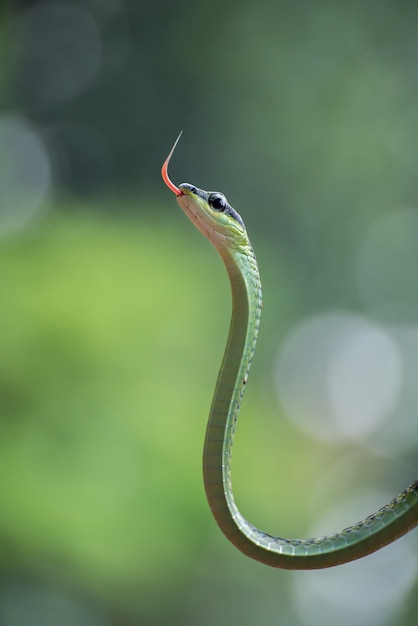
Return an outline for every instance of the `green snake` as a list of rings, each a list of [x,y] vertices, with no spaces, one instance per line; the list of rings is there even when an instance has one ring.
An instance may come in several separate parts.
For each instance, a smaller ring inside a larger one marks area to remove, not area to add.
[[[256,560],[273,567],[297,570],[330,567],[349,562],[369,554],[392,542],[418,525],[418,481],[416,481],[388,504],[365,519],[334,534],[318,538],[300,539],[286,539],[270,535],[256,528],[245,519],[236,506],[232,490],[230,468],[231,452],[236,424],[258,335],[262,302],[261,284],[256,258],[242,219],[229,203],[222,193],[205,191],[187,183],[175,186],[168,176],[168,164],[180,137],[181,132],[162,167],[162,179],[175,195],[182,210],[218,251],[227,270],[232,292],[232,314],[228,339],[213,398],[206,433],[203,456],[204,485],[209,505],[217,523],[224,534],[243,553]]]

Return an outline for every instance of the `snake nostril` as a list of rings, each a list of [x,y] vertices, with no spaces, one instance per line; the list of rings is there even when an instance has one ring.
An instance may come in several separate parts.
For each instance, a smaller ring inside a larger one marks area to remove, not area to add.
[[[197,196],[198,190],[195,186],[188,183],[182,183],[178,186],[182,189],[186,189],[193,194],[196,194]]]

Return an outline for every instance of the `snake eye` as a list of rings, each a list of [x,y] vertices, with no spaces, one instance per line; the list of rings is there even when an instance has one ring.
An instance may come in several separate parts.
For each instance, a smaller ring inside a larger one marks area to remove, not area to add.
[[[224,195],[220,193],[214,193],[209,196],[208,201],[210,206],[215,210],[221,212],[225,211],[228,205],[227,201]]]

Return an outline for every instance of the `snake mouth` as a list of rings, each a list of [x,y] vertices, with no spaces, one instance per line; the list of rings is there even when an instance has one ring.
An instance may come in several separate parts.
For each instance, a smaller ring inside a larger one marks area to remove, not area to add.
[[[180,192],[179,195],[182,195],[197,196],[204,200],[207,200],[207,192],[204,191],[200,189],[195,186],[188,183],[180,183],[178,191]]]

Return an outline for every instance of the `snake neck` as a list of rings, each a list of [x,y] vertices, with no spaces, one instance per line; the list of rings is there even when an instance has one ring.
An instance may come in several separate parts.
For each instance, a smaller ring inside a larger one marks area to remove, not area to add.
[[[203,462],[205,487],[209,502],[216,519],[216,510],[228,508],[233,517],[237,511],[232,494],[230,471],[231,452],[237,419],[245,389],[258,335],[262,304],[261,282],[254,252],[250,243],[237,251],[218,249],[227,270],[231,286],[232,298],[232,313],[227,343],[222,363],[219,372],[207,427]]]

